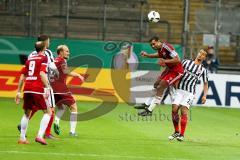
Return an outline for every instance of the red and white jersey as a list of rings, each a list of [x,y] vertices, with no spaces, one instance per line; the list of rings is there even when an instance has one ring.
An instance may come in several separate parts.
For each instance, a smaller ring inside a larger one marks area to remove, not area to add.
[[[46,49],[44,52],[45,56],[47,57],[48,71],[48,77],[50,78],[55,76],[55,74],[54,70],[55,70],[57,69],[55,65],[54,60],[53,52],[50,51],[52,50]],[[38,55],[37,51],[34,51],[30,53],[28,57],[28,59],[29,59],[34,56]]]
[[[51,82],[51,86],[54,92],[54,94],[64,94],[71,93],[66,84],[67,74],[63,72],[68,68],[67,63],[65,59],[61,57],[57,57],[56,59],[55,57],[55,64],[59,72],[59,77],[58,79],[54,78],[56,79],[51,79],[50,82]]]
[[[178,54],[173,47],[173,46],[165,42],[163,42],[161,49],[158,50],[158,52],[159,58],[168,59],[172,59],[177,56],[178,56]],[[174,71],[181,72],[183,73],[184,70],[183,69],[181,62],[177,63],[178,64],[174,63],[176,64],[170,63],[166,63],[166,66],[170,69]]]
[[[41,79],[40,74],[41,71],[47,73],[47,61],[48,61],[46,56],[41,54],[38,54],[31,57],[25,62],[25,66],[22,68],[21,73],[25,75],[25,80],[24,93],[30,93],[43,94],[44,92],[44,85]]]

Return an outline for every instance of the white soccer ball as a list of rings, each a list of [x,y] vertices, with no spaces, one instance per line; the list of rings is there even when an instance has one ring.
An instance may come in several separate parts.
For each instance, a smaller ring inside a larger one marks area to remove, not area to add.
[[[156,11],[150,11],[148,14],[148,19],[151,23],[152,22],[156,23],[160,21],[160,14]]]

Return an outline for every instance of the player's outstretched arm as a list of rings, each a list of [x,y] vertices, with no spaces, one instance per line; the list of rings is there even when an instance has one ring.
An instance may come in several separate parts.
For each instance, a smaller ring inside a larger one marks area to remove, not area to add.
[[[22,73],[19,79],[18,86],[18,88],[17,93],[15,99],[16,104],[19,104],[20,102],[20,97],[23,84],[25,77],[24,73],[23,75]]]
[[[204,82],[203,89],[203,93],[204,93],[202,97],[202,103],[203,105],[206,101],[206,97],[208,92],[208,82]]]
[[[147,52],[143,51],[142,50],[141,55],[142,57],[153,58],[159,58],[159,57],[158,53],[148,54]]]
[[[63,65],[62,67],[63,73],[68,75],[69,76],[77,77],[81,79],[81,81],[84,81],[84,77],[77,73],[72,71],[72,73],[66,65]]]
[[[81,81],[84,81],[84,77],[79,74],[75,72],[71,72],[67,74],[70,76],[77,77],[81,79]]]

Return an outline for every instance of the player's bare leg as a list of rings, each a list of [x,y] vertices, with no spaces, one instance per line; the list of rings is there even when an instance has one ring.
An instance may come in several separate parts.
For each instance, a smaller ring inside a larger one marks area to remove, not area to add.
[[[75,102],[74,104],[70,106],[71,113],[70,118],[70,136],[77,136],[76,132],[75,129],[76,131],[77,119],[77,105]]]
[[[28,110],[24,110],[24,114],[21,120],[21,124],[19,125],[21,125],[20,134],[20,138],[18,142],[18,144],[29,144],[29,143],[26,138],[26,134],[28,125],[29,119],[31,112],[31,110],[27,109]]]
[[[172,140],[176,138],[180,135],[179,132],[179,116],[178,112],[179,110],[179,106],[175,104],[173,104],[172,107],[172,120],[174,128],[174,133],[167,138],[170,140]]]
[[[177,138],[178,141],[183,141],[184,139],[184,135],[187,124],[188,118],[188,110],[189,110],[186,106],[182,106],[181,109],[181,118],[180,123],[181,127],[180,134]]]
[[[147,108],[142,112],[138,113],[138,115],[143,116],[147,116],[152,114],[152,112],[156,106],[160,104],[162,99],[163,94],[165,90],[169,85],[168,82],[164,81],[166,80],[161,80],[156,88],[157,90],[157,92],[155,96],[154,96],[152,101],[149,107]]]
[[[35,140],[35,141],[44,145],[48,145],[47,144],[44,138],[43,137],[49,122],[51,115],[51,109],[49,108],[46,109],[48,110],[43,110],[44,114],[40,123],[40,126],[38,134]]]

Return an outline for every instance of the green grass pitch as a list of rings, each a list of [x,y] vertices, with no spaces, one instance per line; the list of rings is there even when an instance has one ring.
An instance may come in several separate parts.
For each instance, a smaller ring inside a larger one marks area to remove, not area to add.
[[[124,103],[118,105],[118,107],[111,112],[98,118],[87,121],[79,122],[77,127],[78,137],[74,138],[68,136],[69,128],[69,122],[65,121],[60,121],[62,133],[59,137],[60,139],[55,141],[51,140],[47,140],[49,145],[43,146],[34,142],[34,138],[37,133],[42,113],[37,113],[30,122],[27,135],[30,145],[18,145],[17,142],[19,135],[16,126],[20,121],[23,112],[21,105],[17,106],[12,99],[0,99],[0,160],[52,160],[57,159],[72,160],[77,159],[91,160],[102,159],[113,160],[117,159],[126,160],[142,159],[151,160],[192,160],[194,159],[211,160],[215,159],[220,160],[239,159],[240,155],[240,109],[234,109],[213,108],[197,107],[191,108],[191,119],[188,124],[184,142],[172,141],[168,141],[167,137],[173,132],[172,124],[170,119],[171,107],[166,105],[162,106],[155,110],[155,117],[152,121],[135,117],[136,110]],[[78,102],[78,107],[80,112],[84,112],[88,110],[96,107],[99,103],[87,102]]]

